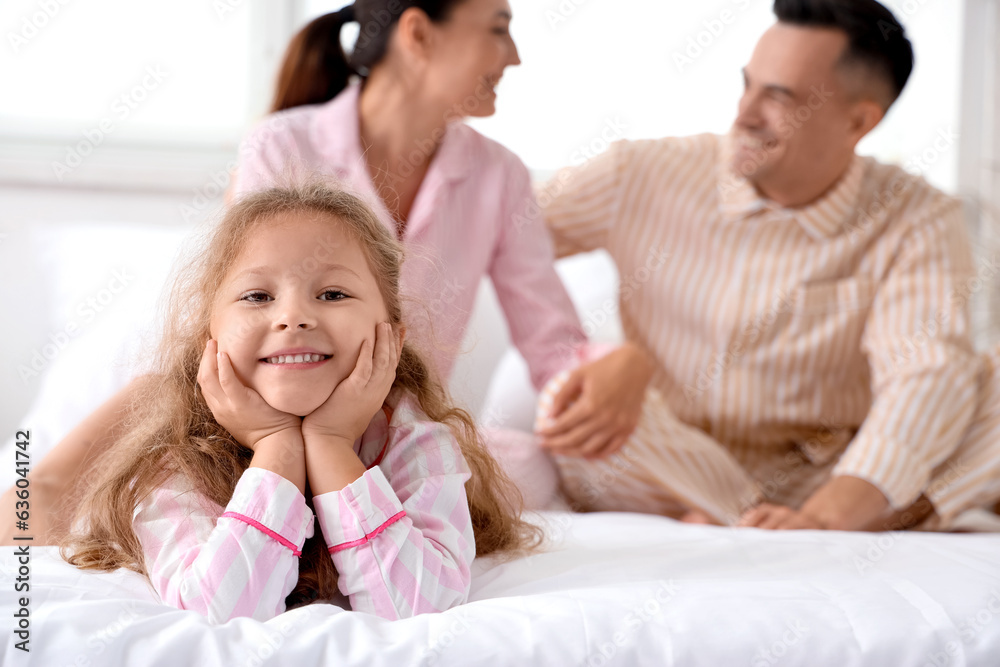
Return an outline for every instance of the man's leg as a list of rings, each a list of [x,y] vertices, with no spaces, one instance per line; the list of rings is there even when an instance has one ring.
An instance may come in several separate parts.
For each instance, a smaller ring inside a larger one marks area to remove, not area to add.
[[[721,524],[733,524],[744,510],[761,497],[755,483],[725,448],[703,432],[678,420],[659,392],[651,388],[647,392],[639,425],[619,452],[605,459],[593,460],[564,456],[554,457],[561,475],[563,490],[571,506],[579,511],[629,511],[660,514],[680,518],[692,510],[698,510]]]

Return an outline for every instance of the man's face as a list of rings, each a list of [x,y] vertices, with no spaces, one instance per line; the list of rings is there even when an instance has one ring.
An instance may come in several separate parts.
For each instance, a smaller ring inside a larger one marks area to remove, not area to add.
[[[785,192],[804,181],[828,178],[831,170],[837,175],[852,154],[857,140],[851,129],[852,97],[844,87],[844,72],[837,66],[847,44],[847,35],[838,30],[809,28],[777,23],[762,36],[744,70],[745,88],[733,128],[734,148],[731,166],[734,172],[745,177],[766,195],[776,192]]]

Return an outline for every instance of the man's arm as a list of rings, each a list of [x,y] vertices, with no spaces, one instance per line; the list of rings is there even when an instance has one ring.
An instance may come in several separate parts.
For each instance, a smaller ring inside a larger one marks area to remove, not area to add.
[[[606,247],[609,231],[618,221],[625,142],[615,142],[605,152],[578,166],[564,168],[558,172],[546,183],[538,188],[536,193],[539,207],[554,244],[556,258]]]
[[[808,527],[847,530],[886,529],[893,516],[909,512],[912,518],[931,509],[926,503],[913,507],[930,481],[932,471],[956,449],[973,416],[981,359],[974,351],[970,335],[968,300],[975,275],[960,203],[949,199],[907,233],[892,267],[880,286],[861,341],[872,371],[873,405],[861,429],[833,471],[833,477],[808,500],[797,515],[778,520],[774,511],[764,508],[770,519],[746,520],[745,524],[763,527]]]

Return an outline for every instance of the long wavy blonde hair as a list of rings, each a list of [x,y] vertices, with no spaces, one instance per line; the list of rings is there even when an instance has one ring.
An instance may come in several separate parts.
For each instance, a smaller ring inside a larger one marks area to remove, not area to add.
[[[284,213],[324,214],[355,237],[363,248],[395,331],[403,324],[399,285],[403,248],[365,203],[355,195],[316,183],[296,187],[271,189],[249,195],[231,206],[208,240],[206,249],[180,273],[169,300],[164,334],[159,345],[156,370],[137,385],[122,435],[102,462],[102,470],[86,491],[73,524],[77,526],[61,543],[63,557],[78,568],[108,571],[124,567],[147,576],[142,546],[131,525],[134,512],[149,494],[174,474],[184,475],[208,500],[225,507],[252,457],[252,451],[240,445],[216,421],[195,383],[209,328],[211,310],[220,286],[256,228]],[[453,405],[444,389],[409,342],[403,347],[393,387],[409,392],[429,419],[449,425],[472,472],[466,486],[478,556],[502,552],[517,553],[532,549],[540,543],[540,531],[520,519],[522,501],[519,493],[486,449],[470,414]],[[289,606],[317,598],[329,599],[337,592],[337,575],[319,530],[304,545],[298,584],[286,600]]]

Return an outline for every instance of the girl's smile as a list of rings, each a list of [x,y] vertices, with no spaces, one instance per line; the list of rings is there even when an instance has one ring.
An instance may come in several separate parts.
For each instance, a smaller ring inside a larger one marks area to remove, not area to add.
[[[329,360],[333,356],[310,348],[292,348],[277,351],[262,358],[260,362],[268,365],[279,366],[286,369],[298,369],[315,368]]]
[[[266,403],[283,412],[304,417],[314,411],[353,370],[364,340],[374,340],[376,325],[389,319],[376,281],[358,241],[348,234],[338,219],[324,213],[281,213],[253,228],[243,250],[228,271],[215,300],[210,327],[212,337],[218,340],[220,353],[228,354],[239,381],[260,394]]]

